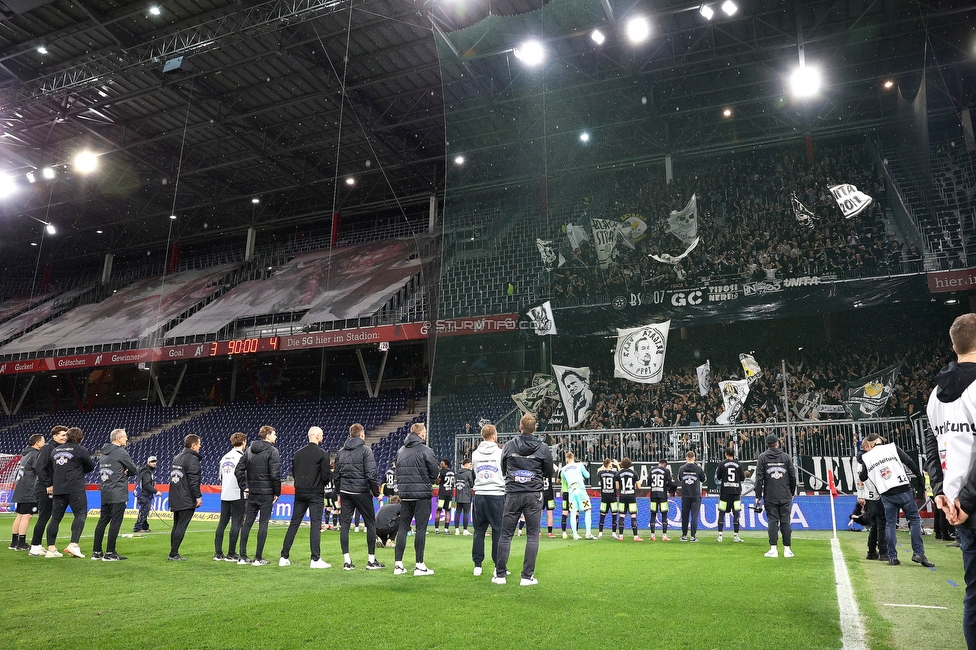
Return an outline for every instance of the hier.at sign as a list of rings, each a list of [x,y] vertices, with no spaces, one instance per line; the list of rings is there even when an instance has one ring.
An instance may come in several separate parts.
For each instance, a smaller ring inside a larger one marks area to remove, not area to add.
[[[931,293],[938,293],[960,291],[972,289],[976,289],[976,268],[970,268],[968,269],[932,272],[927,273],[928,286]]]

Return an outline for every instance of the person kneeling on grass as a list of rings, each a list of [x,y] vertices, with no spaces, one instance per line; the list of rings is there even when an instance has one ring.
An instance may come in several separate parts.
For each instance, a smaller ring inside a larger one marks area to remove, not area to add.
[[[389,497],[389,503],[380,508],[376,516],[376,524],[377,546],[383,546],[388,548],[395,547],[396,537],[400,526],[401,506],[401,500],[399,496],[395,495]]]
[[[579,540],[577,516],[581,510],[585,513],[586,539],[596,539],[591,532],[591,503],[585,487],[585,479],[589,479],[589,473],[581,463],[575,462],[575,455],[571,452],[567,452],[565,456],[567,464],[562,468],[561,477],[564,492],[568,492],[570,500],[570,522],[572,527],[574,540]]]

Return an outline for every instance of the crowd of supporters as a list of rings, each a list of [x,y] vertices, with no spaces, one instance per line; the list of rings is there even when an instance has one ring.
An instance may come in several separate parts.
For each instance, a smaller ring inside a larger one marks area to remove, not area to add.
[[[580,298],[588,295],[646,291],[651,289],[711,283],[831,274],[868,276],[902,269],[902,262],[919,262],[922,256],[912,243],[901,244],[886,234],[882,210],[885,203],[884,185],[869,164],[863,146],[844,147],[819,147],[813,161],[795,149],[731,154],[697,163],[693,169],[679,170],[670,184],[644,170],[618,175],[612,183],[582,198],[578,192],[570,200],[576,204],[556,206],[555,213],[571,215],[566,221],[585,226],[589,218],[621,219],[624,215],[637,215],[647,222],[647,231],[632,250],[622,243],[615,246],[616,261],[605,270],[598,269],[593,241],[585,241],[575,251],[563,235],[554,236],[567,263],[540,278],[542,294],[557,298]],[[649,253],[680,254],[685,246],[668,231],[668,214],[685,206],[693,193],[698,196],[700,245],[675,267],[651,259]],[[851,183],[875,200],[870,209],[852,220],[845,220],[828,188],[839,183]],[[805,228],[795,218],[791,198],[794,192],[817,217],[813,228]]]

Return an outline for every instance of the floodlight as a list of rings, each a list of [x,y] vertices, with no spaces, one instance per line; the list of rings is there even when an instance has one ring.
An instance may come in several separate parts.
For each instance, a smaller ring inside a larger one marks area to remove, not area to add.
[[[258,204],[260,203],[260,199],[257,197],[252,197],[251,202],[253,204]]]
[[[171,214],[169,217],[170,220],[176,220],[177,218],[178,217],[174,214]]]
[[[523,43],[514,49],[515,56],[528,66],[533,67],[542,63],[545,58],[545,51],[541,43],[536,40],[528,40]]]
[[[48,54],[48,50],[45,45],[41,45],[36,48],[36,50],[39,54],[44,55]]]
[[[739,8],[733,0],[725,0],[721,6],[722,11],[728,16],[730,17],[736,13]]]
[[[96,154],[87,150],[79,153],[75,156],[74,163],[75,170],[82,174],[87,174],[93,172],[98,167],[98,159]]]
[[[355,185],[356,180],[352,177],[348,177],[345,181],[347,185],[351,186]]]
[[[891,80],[886,80],[884,83],[884,87],[885,89],[889,89],[893,88],[894,84],[895,83]]]
[[[728,118],[732,116],[732,112],[733,113],[731,108],[725,108],[722,113],[724,117]]]
[[[45,226],[46,233],[50,235],[55,235],[57,231],[54,225],[48,222]]]
[[[820,71],[817,68],[803,65],[797,68],[791,75],[789,80],[791,90],[794,96],[800,98],[805,98],[814,96],[819,92],[821,81]]]
[[[714,11],[710,5],[704,4],[700,6],[699,12],[705,19],[710,21],[714,15]]]
[[[36,178],[34,172],[32,171],[26,173],[26,177],[29,183],[33,184],[36,182]]]
[[[12,178],[4,174],[0,174],[0,198],[4,198],[14,193],[16,186]]]
[[[598,46],[601,45],[605,42],[605,35],[598,29],[594,29],[590,35],[591,38]]]
[[[582,132],[579,137],[581,142],[585,143],[589,142],[590,138],[590,136],[588,132]]]
[[[153,5],[149,7],[149,13],[154,16],[158,16],[162,13],[159,7],[155,5]]]
[[[55,178],[55,172],[54,168],[50,167],[44,167],[41,172],[43,179],[51,180]]]
[[[650,25],[646,18],[642,16],[638,16],[629,20],[626,25],[626,33],[628,38],[631,42],[636,44],[644,41],[650,36]]]
[[[463,165],[465,161],[465,159],[463,155],[459,155],[455,157],[454,162],[457,165]]]

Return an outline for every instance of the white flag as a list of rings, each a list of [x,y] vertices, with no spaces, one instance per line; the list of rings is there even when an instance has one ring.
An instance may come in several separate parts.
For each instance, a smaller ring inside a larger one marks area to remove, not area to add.
[[[589,237],[584,229],[580,226],[570,224],[566,224],[566,235],[573,250],[577,250],[580,246],[582,241],[588,241]]]
[[[638,383],[658,383],[662,379],[670,321],[627,329],[618,329],[618,336],[614,359],[614,377],[623,378]]]
[[[680,211],[672,211],[668,219],[669,227],[669,231],[687,246],[698,237],[698,221],[697,200],[696,195],[693,195],[687,205]]]
[[[597,259],[598,265],[601,270],[606,270],[613,261],[617,239],[618,222],[606,219],[591,219],[591,226],[597,254]]]
[[[791,193],[791,199],[795,217],[800,224],[801,225],[809,229],[813,229],[815,225],[813,220],[818,217],[802,203],[795,193]]]
[[[525,389],[521,392],[513,395],[511,397],[523,414],[528,413],[534,416],[537,414],[539,407],[546,398],[558,399],[558,392],[551,377],[544,375],[540,375],[547,378],[544,382],[536,383],[533,379],[533,385]]]
[[[873,198],[857,190],[856,186],[849,184],[842,184],[829,187],[830,191],[842,212],[845,218],[849,219],[858,216],[873,204]]]
[[[659,262],[674,265],[676,265],[694,249],[700,243],[700,238],[696,237],[684,252],[676,257],[666,253],[663,253],[659,255],[655,254],[651,254],[648,256]]]
[[[548,335],[553,335],[557,334],[550,301],[547,301],[539,306],[529,310],[527,315],[532,321],[534,330],[536,334],[541,336]]]
[[[719,387],[723,397],[724,411],[716,419],[716,423],[724,425],[734,424],[740,413],[750,392],[748,380],[738,380],[736,381],[727,381],[719,382]]]
[[[552,271],[557,266],[557,254],[552,241],[545,241],[537,238],[537,247],[541,255],[544,267],[546,271]]]
[[[710,361],[706,360],[705,364],[697,367],[696,369],[698,380],[699,392],[702,397],[707,396],[709,388],[710,374]]]
[[[804,420],[820,420],[820,415],[819,409],[822,399],[822,394],[817,391],[809,391],[800,395],[792,409],[799,419]]]
[[[589,385],[590,381],[590,369],[586,367],[572,367],[560,366],[553,364],[552,367],[569,427],[573,428],[582,423],[593,408],[594,397]]]
[[[739,357],[745,376],[750,385],[756,380],[762,376],[762,370],[754,358],[751,354],[741,353]]]

